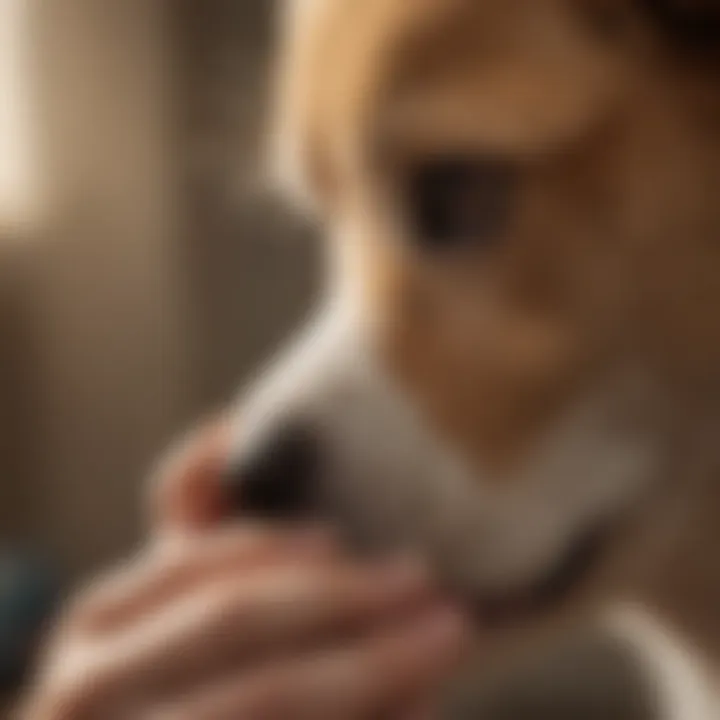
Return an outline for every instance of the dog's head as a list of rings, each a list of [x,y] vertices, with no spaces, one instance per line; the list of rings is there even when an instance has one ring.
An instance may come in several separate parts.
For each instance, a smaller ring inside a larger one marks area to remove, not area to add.
[[[242,508],[272,517],[330,516],[363,546],[419,548],[450,582],[486,607],[503,611],[554,599],[580,576],[591,540],[623,521],[662,478],[680,409],[697,408],[717,394],[720,329],[714,315],[720,301],[720,99],[712,24],[719,16],[703,9],[704,23],[668,21],[670,8],[657,3],[616,0],[296,0],[288,10],[278,133],[281,165],[327,228],[329,280],[326,304],[294,350],[274,367],[243,404],[236,477]]]

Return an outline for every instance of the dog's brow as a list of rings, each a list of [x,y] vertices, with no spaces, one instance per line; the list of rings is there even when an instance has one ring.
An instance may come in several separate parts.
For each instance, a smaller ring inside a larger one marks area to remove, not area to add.
[[[395,150],[400,157],[437,152],[494,152],[523,155],[562,146],[596,117],[612,82],[605,56],[583,38],[571,15],[561,10],[564,3],[505,0],[501,3],[476,0],[341,0],[316,0],[319,14],[303,39],[300,52],[291,49],[286,66],[296,104],[278,115],[291,145],[306,156],[295,163],[304,166],[304,185],[318,188],[317,176],[336,175],[338,162],[362,163],[369,157],[385,156],[386,147]]]
[[[550,151],[565,144],[584,131],[600,114],[617,88],[612,68],[599,59],[570,47],[546,58],[519,55],[494,62],[478,53],[474,56],[449,57],[446,65],[439,64],[433,72],[417,73],[379,100],[377,129],[385,145],[407,155],[470,152],[498,152],[522,156]]]
[[[563,11],[560,3],[529,3],[524,0],[508,0],[502,4],[458,1],[432,7],[422,22],[416,22],[395,32],[395,42],[384,47],[384,58],[375,58],[375,72],[383,76],[375,84],[375,97],[371,99],[373,128],[381,147],[392,147],[411,155],[442,152],[498,152],[522,155],[553,149],[584,130],[607,99],[608,91],[614,89],[616,67],[608,53],[588,40],[574,14]]]

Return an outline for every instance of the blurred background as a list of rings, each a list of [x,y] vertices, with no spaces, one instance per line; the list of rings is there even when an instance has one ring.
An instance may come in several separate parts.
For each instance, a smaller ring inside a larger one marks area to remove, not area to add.
[[[212,0],[159,3],[142,0],[64,0],[50,3],[27,0],[0,0],[0,438],[0,523],[4,543],[43,552],[66,578],[76,578],[126,551],[142,533],[141,489],[147,470],[166,444],[202,413],[227,400],[246,374],[306,312],[315,284],[314,245],[309,233],[264,188],[262,158],[272,6],[267,0]]]
[[[142,488],[154,460],[200,415],[226,402],[247,374],[308,311],[316,281],[315,245],[310,231],[266,191],[262,164],[273,6],[268,0],[178,0],[160,3],[149,0],[0,0],[0,678],[14,670],[17,646],[59,588],[67,587],[125,553],[143,536]]]

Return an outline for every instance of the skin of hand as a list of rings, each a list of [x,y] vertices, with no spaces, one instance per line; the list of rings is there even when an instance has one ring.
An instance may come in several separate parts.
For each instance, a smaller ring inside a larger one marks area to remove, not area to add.
[[[463,653],[466,625],[461,612],[436,593],[423,566],[408,558],[370,564],[347,557],[327,529],[270,528],[243,522],[225,523],[219,478],[227,447],[227,430],[216,422],[186,440],[160,468],[151,487],[152,537],[136,557],[81,592],[59,619],[19,716],[25,720],[174,720],[400,720],[431,717],[434,696]]]

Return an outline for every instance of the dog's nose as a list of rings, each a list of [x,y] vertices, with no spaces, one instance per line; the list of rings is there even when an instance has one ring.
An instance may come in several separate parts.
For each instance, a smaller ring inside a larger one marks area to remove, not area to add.
[[[228,490],[233,509],[244,516],[270,520],[285,520],[300,519],[309,513],[316,501],[318,481],[318,445],[314,434],[303,425],[286,425],[268,434],[259,444],[252,447],[233,462],[227,475]]]

